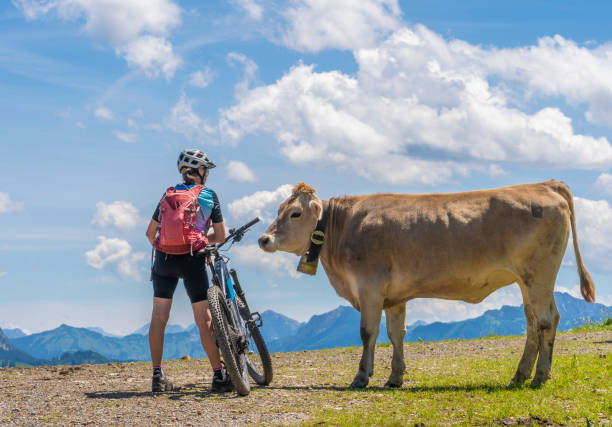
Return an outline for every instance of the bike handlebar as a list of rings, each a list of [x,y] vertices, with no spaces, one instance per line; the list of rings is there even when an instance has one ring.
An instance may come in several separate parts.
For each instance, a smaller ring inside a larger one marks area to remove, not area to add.
[[[260,221],[260,217],[257,217],[252,220],[237,229],[230,229],[230,233],[224,241],[217,246],[217,250],[219,248],[231,240],[235,240],[237,242],[241,240],[245,232],[252,226]]]
[[[212,253],[216,253],[220,248],[230,241],[239,242],[242,238],[245,232],[251,227],[255,224],[261,220],[257,217],[237,229],[230,229],[230,233],[227,237],[222,243],[214,244],[210,245],[205,248],[198,251],[196,256],[205,257]]]
[[[245,231],[249,228],[256,224],[256,223],[260,221],[260,219],[259,217],[255,217],[255,218],[246,224],[241,227],[240,226],[240,230]]]

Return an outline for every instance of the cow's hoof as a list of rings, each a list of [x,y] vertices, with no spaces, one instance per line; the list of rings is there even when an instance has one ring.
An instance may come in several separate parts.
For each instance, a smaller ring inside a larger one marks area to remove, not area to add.
[[[353,382],[351,384],[351,388],[365,388],[368,384],[369,380],[368,379],[364,380],[360,378],[355,378]]]
[[[531,387],[536,388],[543,386],[550,377],[550,375],[536,375],[532,381],[530,385]]]
[[[513,387],[521,385],[529,378],[528,376],[521,373],[517,372],[513,378],[508,385],[509,387]]]

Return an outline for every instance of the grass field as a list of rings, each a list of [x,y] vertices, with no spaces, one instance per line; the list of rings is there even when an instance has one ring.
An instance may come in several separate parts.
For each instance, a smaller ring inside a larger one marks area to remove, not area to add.
[[[562,340],[556,348],[565,354],[555,355],[553,362],[553,379],[542,387],[532,388],[528,386],[508,387],[507,383],[514,373],[518,360],[516,355],[490,357],[439,357],[412,361],[407,372],[408,383],[400,390],[369,388],[359,394],[358,403],[347,410],[340,408],[327,408],[319,410],[307,424],[368,425],[545,425],[608,425],[612,423],[612,355],[610,351],[612,336],[608,335],[602,339],[589,342]],[[590,324],[561,335],[570,337],[577,332],[599,332],[612,331],[612,317],[600,323]],[[491,339],[510,339],[503,337],[490,337],[473,342],[481,341],[484,348]],[[337,393],[331,392],[322,398],[333,402],[337,397]],[[598,344],[607,344],[605,348],[596,349]]]
[[[318,410],[315,415],[307,424],[314,425],[319,423],[345,425],[409,425],[422,423],[426,425],[455,424],[473,425],[478,424],[550,424],[585,425],[589,422],[607,424],[612,421],[612,396],[610,388],[612,370],[609,355],[604,358],[597,354],[575,355],[560,355],[555,359],[554,380],[537,390],[526,386],[511,388],[506,387],[506,381],[513,376],[517,361],[514,357],[484,358],[471,358],[467,357],[421,360],[411,366],[408,385],[399,390],[372,388],[359,392],[352,391],[354,402],[349,408],[326,408]],[[347,400],[340,393],[331,391],[319,396],[324,401],[340,403]]]
[[[250,396],[240,397],[234,393],[210,394],[210,368],[206,360],[178,360],[165,362],[165,368],[177,387],[172,393],[150,394],[150,365],[144,362],[66,367],[0,368],[0,424],[19,425],[55,424],[184,425],[386,425],[407,426],[470,425],[554,425],[583,426],[612,424],[612,325],[605,323],[590,326],[587,332],[558,333],[553,360],[552,377],[543,387],[507,387],[523,351],[524,337],[490,337],[479,339],[405,344],[406,373],[403,388],[389,389],[382,387],[390,373],[391,349],[389,345],[377,345],[374,375],[368,388],[361,390],[348,388],[357,369],[361,348],[355,347],[273,354],[274,380],[268,387],[253,386]]]

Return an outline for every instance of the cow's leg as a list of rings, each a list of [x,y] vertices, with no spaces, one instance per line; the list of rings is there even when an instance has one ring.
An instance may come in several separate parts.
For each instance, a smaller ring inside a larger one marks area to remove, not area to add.
[[[388,336],[393,346],[392,370],[389,379],[385,385],[389,387],[401,387],[406,366],[404,360],[403,343],[406,330],[405,326],[406,308],[406,303],[401,303],[386,309],[385,310],[387,330]]]
[[[369,377],[373,374],[375,344],[379,333],[379,326],[382,314],[382,302],[376,295],[367,295],[367,298],[360,298],[360,309],[361,313],[360,332],[363,345],[363,351],[359,366],[359,370],[350,387],[361,388],[366,387],[369,381]]]
[[[556,333],[560,318],[554,299],[552,292],[548,299],[534,305],[534,311],[536,311],[538,335],[539,337],[539,352],[535,375],[530,386],[538,386],[546,382],[551,376],[552,355]]]
[[[560,318],[554,299],[554,284],[558,268],[555,263],[551,263],[550,260],[540,259],[537,266],[538,270],[534,269],[524,275],[521,285],[527,323],[527,339],[524,353],[513,381],[515,383],[519,383],[530,377],[534,362],[537,354],[536,373],[531,383],[532,387],[540,385],[550,378],[552,355],[556,331]]]
[[[523,354],[520,360],[516,373],[511,381],[510,385],[515,385],[522,384],[526,379],[530,378],[533,367],[538,354],[539,338],[537,331],[536,320],[531,306],[527,297],[527,291],[525,287],[521,285],[521,290],[523,294],[523,302],[526,319],[526,329],[527,335]]]

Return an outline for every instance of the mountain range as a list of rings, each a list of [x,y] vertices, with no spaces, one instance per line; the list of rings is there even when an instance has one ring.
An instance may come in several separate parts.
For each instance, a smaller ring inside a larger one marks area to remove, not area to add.
[[[21,329],[15,328],[13,329],[3,329],[3,331],[4,335],[10,339],[19,338],[28,335],[23,331]]]
[[[95,352],[87,350],[86,351],[66,352],[60,356],[49,360],[43,360],[35,358],[21,350],[17,349],[12,343],[6,334],[0,328],[0,367],[15,366],[57,365],[72,365],[88,363],[106,363],[114,361]]]
[[[58,360],[74,361],[80,358],[90,360],[115,360],[119,361],[150,360],[147,332],[148,324],[129,335],[121,337],[104,334],[90,328],[78,328],[65,325],[52,330],[10,339],[0,331],[0,366],[18,362],[22,364],[39,364],[47,361],[51,364],[59,364]],[[314,316],[307,322],[301,323],[281,314],[268,310],[262,313],[263,325],[261,331],[271,352],[284,352],[361,345],[359,333],[360,313],[348,306],[341,306],[330,312]],[[525,330],[525,317],[522,306],[504,306],[499,309],[487,311],[479,317],[455,322],[437,322],[426,324],[420,321],[407,327],[406,341],[428,341],[448,339],[466,339],[492,335],[522,335]],[[554,293],[561,318],[559,330],[566,330],[590,321],[600,321],[612,315],[612,308],[601,304],[591,304],[564,293]],[[165,331],[164,359],[174,359],[187,355],[196,358],[205,357],[195,325],[184,327],[177,325]],[[382,318],[378,342],[388,342],[384,318]],[[81,353],[88,351],[98,354]]]
[[[0,367],[20,365],[33,365],[37,364],[37,360],[30,355],[16,348],[0,328]]]

